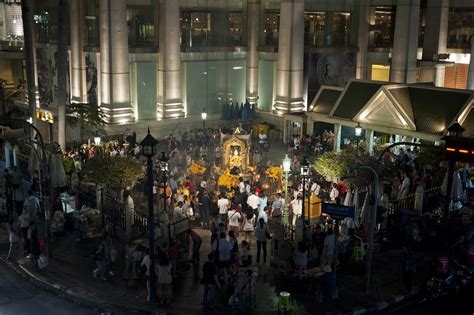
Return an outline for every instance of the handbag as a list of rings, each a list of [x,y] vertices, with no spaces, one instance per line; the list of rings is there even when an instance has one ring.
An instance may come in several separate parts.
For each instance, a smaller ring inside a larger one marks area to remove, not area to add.
[[[38,267],[40,270],[43,269],[48,266],[49,262],[48,264],[48,258],[46,256],[42,255],[40,255],[37,262],[38,263]]]

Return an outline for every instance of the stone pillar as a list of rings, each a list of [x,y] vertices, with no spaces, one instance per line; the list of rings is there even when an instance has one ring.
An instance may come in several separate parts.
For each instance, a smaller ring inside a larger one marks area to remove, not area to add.
[[[258,53],[259,35],[259,24],[260,4],[260,0],[248,0],[247,5],[247,30],[247,44],[248,50],[247,50],[246,73],[246,99],[252,104],[257,103],[258,91],[258,75],[259,57]]]
[[[471,42],[471,49],[470,60],[469,69],[468,80],[467,89],[472,90],[474,90],[474,39],[472,39]]]
[[[333,147],[333,151],[338,152],[340,152],[341,148],[341,136],[342,126],[339,124],[334,124],[334,138]]]
[[[184,108],[182,100],[181,81],[180,27],[179,14],[179,2],[175,0],[160,0],[159,11],[160,17],[159,34],[159,43],[157,89],[157,119],[184,117]]]
[[[445,85],[445,70],[446,66],[441,64],[439,64],[435,66],[435,86],[438,87],[444,87]]]
[[[359,15],[358,38],[358,51],[357,58],[356,79],[367,79],[367,68],[368,40],[370,17],[370,0],[360,0],[359,9]]]
[[[276,97],[274,103],[274,110],[279,114],[287,112],[296,112],[304,110],[305,106],[303,96],[304,91],[303,74],[304,38],[304,0],[281,0],[281,11],[286,13],[280,15],[279,44],[278,51]]]
[[[448,30],[449,10],[449,0],[431,0],[427,1],[426,24],[423,45],[423,50],[422,59],[428,61],[434,60],[433,55],[440,53],[446,53],[447,51]]]
[[[71,60],[71,102],[87,103],[87,92],[86,71],[85,56],[83,51],[84,41],[84,15],[83,0],[70,0],[70,38]]]
[[[394,42],[392,52],[392,62],[390,72],[390,81],[398,83],[416,83],[417,54],[420,4],[420,0],[398,0],[396,18],[394,37]]]
[[[101,105],[106,115],[107,122],[118,124],[130,123],[134,120],[130,97],[129,61],[128,46],[127,9],[127,0],[100,0],[100,45],[101,101]]]
[[[369,155],[373,155],[374,139],[374,130],[368,129],[366,129],[366,148],[367,152]]]

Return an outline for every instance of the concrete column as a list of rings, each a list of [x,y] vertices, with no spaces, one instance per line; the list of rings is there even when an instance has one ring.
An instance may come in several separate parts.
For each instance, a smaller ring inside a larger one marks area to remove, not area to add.
[[[304,87],[303,78],[304,33],[304,0],[281,0],[281,11],[286,13],[280,15],[279,44],[277,68],[277,83],[276,96],[274,104],[274,110],[279,114],[287,112],[297,112],[305,109],[303,94]]]
[[[444,65],[439,64],[435,66],[435,86],[438,87],[444,87],[445,85],[445,70],[446,66]]]
[[[130,100],[129,58],[128,49],[127,7],[127,0],[100,0],[100,50],[101,94],[101,105],[104,110],[108,122],[116,124],[128,123],[134,121],[133,112]]]
[[[417,54],[419,21],[420,0],[398,0],[396,16],[394,39],[394,43],[392,51],[392,62],[390,72],[390,81],[398,83],[416,83]]]
[[[424,38],[422,59],[428,61],[432,61],[435,54],[447,52],[447,46],[449,11],[449,0],[431,0],[427,1],[426,24]]]
[[[70,0],[70,38],[71,60],[71,102],[87,103],[87,92],[86,71],[85,56],[83,51],[84,41],[84,15],[83,0]]]
[[[468,80],[467,89],[472,90],[474,90],[474,37],[471,41],[471,49],[470,60],[469,69]]]
[[[367,79],[367,60],[369,32],[370,14],[370,0],[360,0],[359,9],[359,15],[358,38],[358,51],[357,58],[356,79]]]
[[[5,169],[8,169],[10,172],[11,170],[11,161],[10,157],[11,145],[9,142],[5,142],[4,147],[4,155]]]
[[[374,139],[374,130],[368,129],[366,129],[366,148],[367,152],[369,155],[373,155]]]
[[[341,136],[342,126],[339,124],[334,124],[334,138],[333,147],[333,151],[338,152],[340,152],[341,148]]]
[[[252,104],[257,103],[258,89],[258,73],[259,57],[258,53],[259,33],[259,28],[260,0],[248,0],[247,5],[247,44],[248,49],[247,51],[246,74],[246,99]]]
[[[160,0],[159,11],[160,17],[159,34],[159,43],[157,89],[157,118],[172,118],[184,116],[184,108],[182,99],[181,82],[181,65],[180,40],[179,2],[174,0]]]

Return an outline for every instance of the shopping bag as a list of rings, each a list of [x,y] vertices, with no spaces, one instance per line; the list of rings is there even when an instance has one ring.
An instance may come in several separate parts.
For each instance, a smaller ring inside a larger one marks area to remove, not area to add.
[[[46,256],[42,255],[40,255],[38,259],[38,267],[40,270],[43,269],[48,266],[48,258]]]

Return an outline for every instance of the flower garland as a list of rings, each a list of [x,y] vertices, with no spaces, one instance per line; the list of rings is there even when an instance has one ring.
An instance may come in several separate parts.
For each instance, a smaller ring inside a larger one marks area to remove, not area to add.
[[[188,168],[188,172],[189,172],[194,175],[202,175],[206,172],[206,168],[205,167],[198,164],[193,161],[190,167]]]

